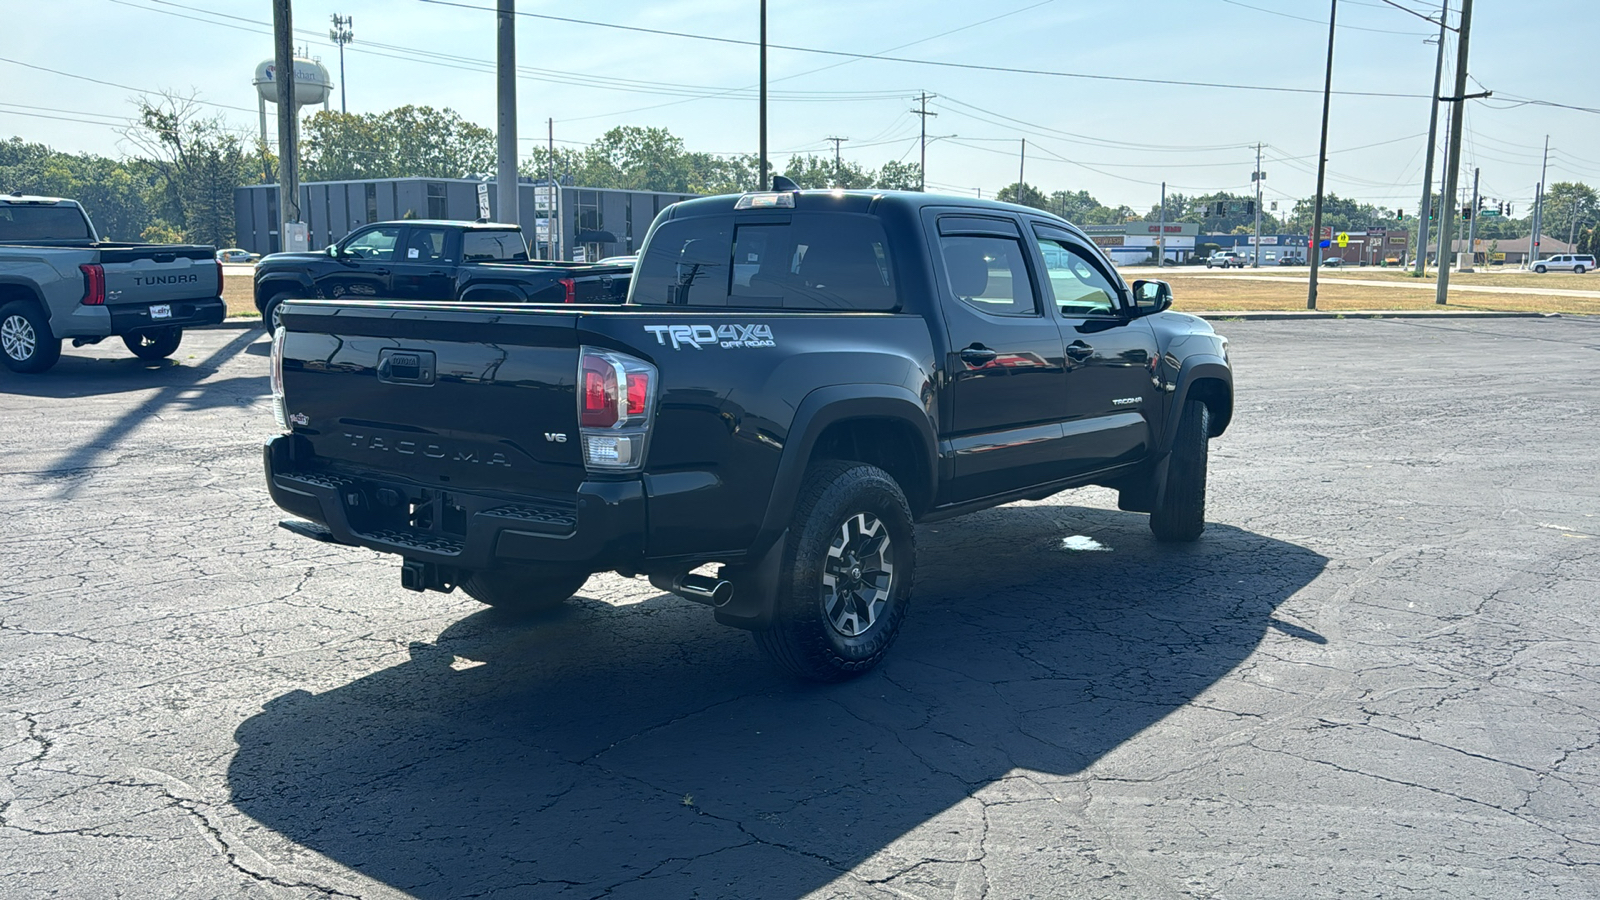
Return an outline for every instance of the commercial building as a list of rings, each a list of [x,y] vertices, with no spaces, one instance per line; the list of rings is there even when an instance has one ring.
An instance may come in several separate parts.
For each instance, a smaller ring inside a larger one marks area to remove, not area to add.
[[[642,244],[650,224],[662,208],[696,195],[562,186],[559,192],[559,218],[548,209],[553,198],[548,185],[528,181],[519,185],[520,224],[536,257],[572,260],[580,256],[589,260],[635,252]],[[470,179],[401,178],[303,183],[300,187],[301,217],[310,229],[309,247],[319,248],[332,244],[363,224],[407,218],[475,220],[479,215],[479,180]],[[270,184],[236,188],[234,197],[238,246],[256,253],[268,253],[280,250],[278,186]],[[496,221],[497,194],[492,181],[488,183],[489,220]],[[549,228],[555,218],[560,219],[557,229]]]
[[[1353,266],[1368,265],[1379,266],[1393,259],[1392,265],[1406,265],[1409,259],[1410,232],[1403,230],[1370,229],[1366,231],[1337,232],[1330,229],[1324,229],[1330,246],[1321,249],[1322,260],[1338,258],[1342,264]],[[1261,265],[1277,265],[1286,257],[1292,257],[1303,262],[1309,255],[1307,234],[1261,235]],[[1220,249],[1233,249],[1249,257],[1254,251],[1254,235],[1215,234],[1201,236],[1200,244],[1215,244]],[[1342,234],[1344,238],[1342,247],[1339,239]]]
[[[1199,227],[1198,223],[1160,223],[1140,221],[1108,225],[1092,225],[1082,228],[1117,266],[1136,265],[1154,261],[1163,247],[1166,261],[1173,263],[1185,261],[1194,253]]]

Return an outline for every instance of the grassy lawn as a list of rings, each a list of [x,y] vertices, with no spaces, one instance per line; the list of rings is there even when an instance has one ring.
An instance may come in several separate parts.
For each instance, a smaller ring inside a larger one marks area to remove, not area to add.
[[[225,275],[222,298],[226,304],[228,317],[260,317],[254,305],[253,292],[253,278],[249,275]]]
[[[1528,287],[1546,289],[1600,291],[1600,277],[1593,277],[1588,273],[1579,276],[1569,272],[1540,274],[1511,269],[1480,270],[1470,273],[1451,272],[1450,284],[1508,287]],[[1342,267],[1337,269],[1322,269],[1321,278],[1370,280],[1380,282],[1425,283],[1432,284],[1436,279],[1435,270],[1429,270],[1426,279],[1413,278],[1409,269]],[[1244,269],[1242,274],[1283,277],[1305,282],[1307,277],[1305,268],[1273,270],[1265,268],[1258,270]]]
[[[1304,277],[1267,280],[1221,278],[1204,275],[1169,275],[1164,278],[1172,285],[1175,310],[1193,311],[1305,310],[1307,289]],[[1318,284],[1318,309],[1327,311],[1386,310],[1438,310],[1432,292],[1390,286],[1387,279],[1372,279],[1373,284]],[[1460,309],[1579,314],[1600,314],[1600,298],[1569,297],[1532,294],[1451,292],[1449,307]],[[1600,287],[1600,278],[1592,282]]]

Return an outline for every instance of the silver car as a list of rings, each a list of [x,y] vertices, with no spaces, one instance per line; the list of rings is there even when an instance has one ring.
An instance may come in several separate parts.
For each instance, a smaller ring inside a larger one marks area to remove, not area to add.
[[[1542,274],[1548,271],[1569,271],[1579,275],[1594,269],[1596,264],[1594,255],[1581,254],[1557,254],[1547,259],[1537,260],[1533,263],[1532,267],[1535,272]]]

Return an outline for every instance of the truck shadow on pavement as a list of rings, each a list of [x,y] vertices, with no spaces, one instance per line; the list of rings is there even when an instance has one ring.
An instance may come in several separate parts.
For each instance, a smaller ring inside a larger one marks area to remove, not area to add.
[[[713,624],[708,610],[661,595],[627,607],[584,601],[539,621],[514,623],[489,610],[459,620],[430,645],[413,645],[411,660],[317,695],[298,691],[276,698],[240,726],[229,779],[234,807],[276,832],[372,879],[423,899],[471,896],[799,897],[828,884],[936,817],[945,853],[972,852],[982,815],[968,798],[995,791],[1041,795],[1189,703],[1249,658],[1270,627],[1291,639],[1322,642],[1320,634],[1274,619],[1275,608],[1318,577],[1327,559],[1299,546],[1214,523],[1195,546],[1158,546],[1139,515],[1067,506],[1020,504],[920,528],[916,599],[900,640],[880,669],[844,686],[793,683],[768,667],[745,636]],[[909,868],[933,847],[889,849]]]

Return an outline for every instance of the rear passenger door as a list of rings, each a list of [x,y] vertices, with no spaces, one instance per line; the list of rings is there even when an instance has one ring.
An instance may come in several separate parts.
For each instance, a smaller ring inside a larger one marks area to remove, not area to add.
[[[948,341],[945,369],[948,374],[941,453],[953,469],[944,503],[975,499],[1061,478],[1067,474],[1062,425],[1069,412],[1061,333],[1035,282],[1032,240],[1025,241],[1016,220],[1004,217],[930,210],[926,213]]]
[[[1128,293],[1103,256],[1067,230],[1046,222],[1034,222],[1031,229],[1044,266],[1046,295],[1060,325],[1063,340],[1067,407],[1063,420],[1065,454],[1070,474],[1083,474],[1142,459],[1150,450],[1164,401],[1154,374],[1158,353],[1154,330],[1147,320],[1133,316]]]
[[[449,300],[454,298],[454,278],[459,256],[459,233],[442,227],[410,226],[405,229],[393,263],[393,296],[403,299],[424,300]]]

